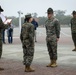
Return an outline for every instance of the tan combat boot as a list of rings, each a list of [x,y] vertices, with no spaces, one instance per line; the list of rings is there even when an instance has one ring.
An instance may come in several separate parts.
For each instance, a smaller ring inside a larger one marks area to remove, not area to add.
[[[52,67],[57,67],[57,65],[56,60],[53,60],[53,62],[51,66]]]
[[[76,51],[76,46],[75,49],[71,50],[73,51]]]
[[[53,62],[53,60],[51,60],[50,64],[49,64],[45,67],[51,67],[51,66]]]
[[[0,68],[0,71],[4,70],[4,68]]]
[[[33,72],[36,71],[29,66],[25,66],[25,72]]]

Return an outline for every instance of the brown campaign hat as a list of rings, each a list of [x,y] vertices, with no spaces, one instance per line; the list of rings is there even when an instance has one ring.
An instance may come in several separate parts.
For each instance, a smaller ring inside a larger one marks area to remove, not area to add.
[[[52,13],[53,15],[53,11],[54,12],[52,8],[48,8],[47,11],[48,14]]]

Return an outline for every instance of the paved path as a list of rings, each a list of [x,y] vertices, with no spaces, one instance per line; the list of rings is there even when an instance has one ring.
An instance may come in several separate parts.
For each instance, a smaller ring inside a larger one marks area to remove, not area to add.
[[[5,70],[0,72],[0,75],[75,75],[76,73],[76,52],[72,52],[73,46],[74,48],[73,43],[71,38],[70,29],[71,28],[62,28],[61,33],[61,37],[59,42],[58,43],[58,59],[57,64],[58,62],[58,67],[56,68],[47,68],[46,65],[50,62],[49,59],[49,58],[46,45],[45,36],[46,38],[45,32],[46,32],[44,28],[39,28],[37,31],[37,41],[39,42],[35,43],[35,50],[34,59],[32,64],[32,68],[33,67],[37,70],[33,73],[25,73],[24,70],[24,66],[22,62],[23,60],[23,52],[21,43],[19,37],[19,29],[17,29],[19,28],[15,29],[14,34],[14,40],[13,44],[9,44],[7,43],[3,45],[3,55],[1,60],[0,61],[0,66],[5,68]],[[7,36],[6,38],[6,43],[7,41]]]

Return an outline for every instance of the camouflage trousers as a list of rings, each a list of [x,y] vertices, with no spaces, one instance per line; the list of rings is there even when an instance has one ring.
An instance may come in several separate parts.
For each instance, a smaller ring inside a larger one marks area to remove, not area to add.
[[[23,65],[30,66],[33,60],[34,52],[34,48],[33,44],[29,44],[31,45],[26,46],[28,45],[23,45],[23,51],[24,57],[23,55],[24,61],[23,63],[25,64]]]
[[[56,37],[52,37],[48,38],[49,37],[46,38],[48,51],[49,52],[50,60],[57,60],[57,41]]]
[[[2,39],[0,39],[0,59],[2,55]]]
[[[72,33],[72,37],[74,44],[75,48],[76,46],[76,33]]]

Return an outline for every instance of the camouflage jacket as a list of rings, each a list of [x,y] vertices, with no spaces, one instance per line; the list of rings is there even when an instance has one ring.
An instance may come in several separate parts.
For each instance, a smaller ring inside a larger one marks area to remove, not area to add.
[[[20,37],[22,43],[24,42],[22,41],[29,40],[29,42],[35,41],[34,40],[34,25],[30,23],[25,23],[22,25]]]
[[[76,33],[76,18],[72,18],[71,21],[71,29],[72,33]]]
[[[52,37],[50,36],[55,35],[56,35],[57,38],[61,37],[60,36],[60,24],[58,20],[59,19],[54,18],[46,20],[45,24],[46,30],[47,37],[48,36]]]
[[[0,20],[0,41],[2,38],[2,30],[8,28],[9,26],[4,24],[2,21],[1,17]]]

